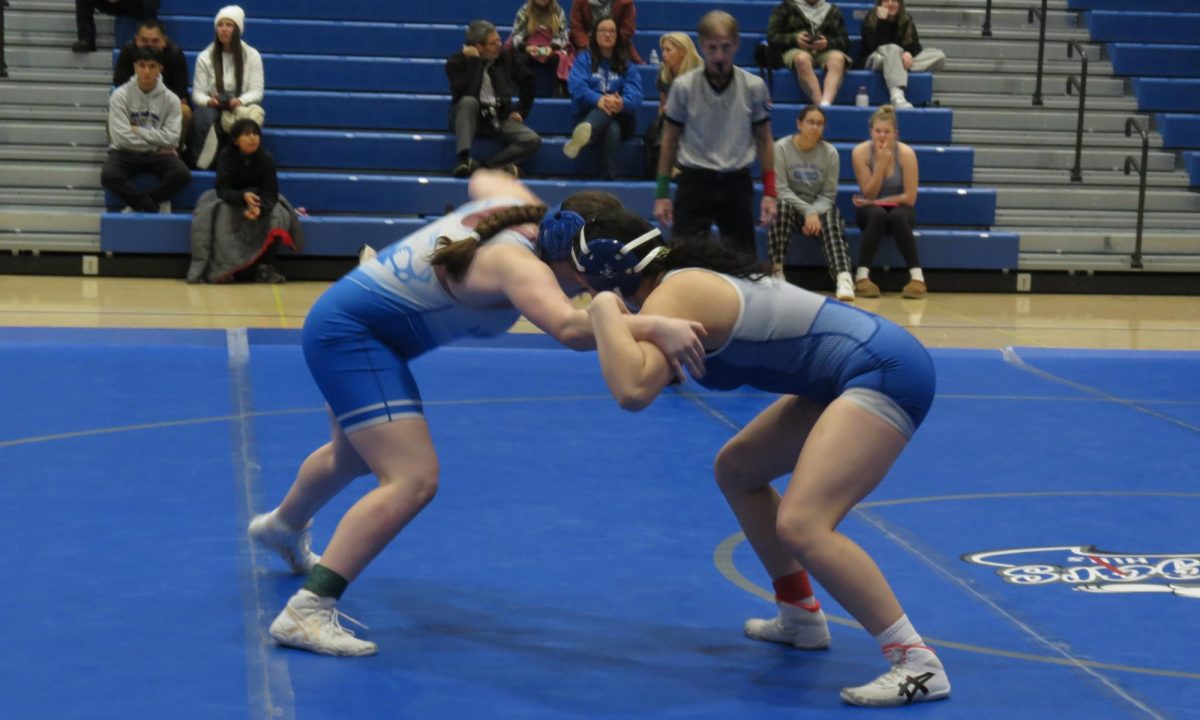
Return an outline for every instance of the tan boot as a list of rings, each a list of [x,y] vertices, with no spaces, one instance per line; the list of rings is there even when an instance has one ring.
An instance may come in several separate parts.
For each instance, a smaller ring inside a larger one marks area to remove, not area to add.
[[[878,298],[881,294],[880,288],[872,281],[868,278],[864,278],[856,281],[854,289],[857,296],[863,298]]]
[[[926,297],[927,293],[927,286],[925,282],[914,279],[912,279],[902,288],[902,297],[909,299],[920,299]]]

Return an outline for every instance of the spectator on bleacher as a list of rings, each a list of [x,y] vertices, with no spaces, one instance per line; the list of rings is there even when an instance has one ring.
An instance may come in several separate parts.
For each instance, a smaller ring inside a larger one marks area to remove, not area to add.
[[[570,15],[570,33],[572,42],[577,52],[587,50],[590,43],[590,36],[596,23],[601,20],[610,18],[616,23],[618,30],[618,43],[623,46],[635,64],[645,64],[633,44],[632,39],[636,31],[636,9],[633,0],[573,0]]]
[[[944,67],[946,57],[942,50],[922,47],[914,22],[906,11],[903,0],[877,0],[874,12],[869,13],[862,23],[862,37],[864,65],[867,69],[881,71],[890,92],[891,102],[896,108],[908,108],[912,106],[905,96],[908,80],[908,72],[938,71]]]
[[[631,138],[636,129],[636,113],[644,98],[638,68],[630,61],[623,46],[618,43],[615,22],[610,18],[598,22],[593,28],[590,47],[577,55],[568,83],[576,125],[569,140],[563,147],[564,155],[574,159],[583,147],[597,139],[599,177],[606,180],[615,179],[617,158],[623,140]]]
[[[776,214],[775,179],[770,120],[770,97],[763,79],[733,65],[740,37],[737,19],[723,11],[711,11],[701,18],[698,28],[699,44],[705,60],[704,68],[676,78],[671,86],[665,112],[662,146],[659,157],[654,215],[665,226],[673,226],[673,237],[685,238],[706,236],[715,221],[723,240],[747,255],[755,256],[754,189],[750,169],[756,157],[763,172],[763,195],[760,207],[760,223],[768,227]],[[669,186],[677,155],[679,168],[675,201],[671,200]]]
[[[565,94],[563,90],[574,60],[574,48],[570,42],[566,15],[556,0],[529,0],[517,11],[508,43],[517,54],[518,60],[532,71],[535,63],[546,66],[554,72],[557,79],[555,85],[557,97]]]
[[[134,39],[123,46],[114,67],[113,86],[118,88],[134,76],[133,53],[138,48],[148,48],[158,53],[164,64],[162,78],[168,89],[179,98],[182,117],[180,148],[187,163],[186,143],[189,137],[193,114],[189,99],[189,74],[186,59],[181,49],[169,39],[161,21],[155,18],[145,18],[140,22]]]
[[[899,133],[894,107],[884,104],[870,118],[870,139],[859,144],[852,151],[853,168],[861,191],[853,196],[853,202],[857,210],[857,222],[862,232],[862,243],[854,290],[861,297],[879,297],[880,289],[869,277],[869,267],[886,232],[893,237],[909,269],[910,279],[901,292],[904,298],[921,298],[927,295],[927,287],[920,263],[913,231],[919,179],[917,157],[912,148],[898,140]]]
[[[453,171],[454,177],[467,177],[480,166],[505,170],[516,177],[519,164],[534,153],[541,144],[541,137],[524,123],[533,105],[534,85],[532,75],[517,62],[513,52],[503,50],[498,32],[490,21],[476,19],[467,27],[464,47],[447,59],[445,67],[452,95],[450,122],[456,136],[457,163]],[[501,150],[482,164],[470,157],[471,144],[477,134],[498,139],[503,146]],[[511,107],[515,89],[519,94],[517,107]]]
[[[96,50],[96,30],[94,14],[97,11],[116,16],[127,16],[137,19],[156,18],[159,7],[159,0],[75,0],[75,11],[77,30],[77,40],[72,46],[72,50],[77,53],[91,52]]]
[[[676,78],[692,70],[703,67],[704,63],[697,52],[691,38],[684,32],[671,32],[663,35],[659,42],[661,62],[656,78],[656,87],[659,98],[658,115],[645,134],[645,144],[647,155],[647,176],[653,178],[657,169],[658,157],[662,141],[662,130],[665,119],[665,109],[670,87]]]
[[[824,0],[783,0],[772,12],[768,22],[767,37],[772,64],[793,69],[801,89],[809,96],[814,104],[827,107],[833,103],[851,60],[849,53],[850,45],[843,15],[837,6]],[[824,89],[815,74],[815,68],[823,68],[825,72]]]
[[[844,237],[844,222],[836,203],[840,165],[839,153],[834,146],[822,139],[826,121],[825,112],[818,107],[810,105],[802,110],[797,119],[797,133],[781,138],[774,145],[774,163],[777,174],[785,180],[778,186],[778,213],[768,231],[768,250],[776,277],[783,277],[783,265],[792,236],[798,232],[810,237],[820,237],[830,273],[836,283],[836,298],[843,301],[853,301],[855,296],[848,245]]]
[[[218,156],[215,189],[205,192],[197,201],[191,231],[192,260],[187,275],[188,283],[242,280],[281,284],[286,281],[273,265],[281,244],[295,249],[302,240],[298,216],[294,209],[279,192],[276,168],[273,156],[261,145],[261,129],[254,120],[247,118],[235,122],[229,133],[231,142]]]
[[[170,212],[170,199],[191,181],[190,171],[179,157],[177,150],[181,129],[181,115],[179,102],[161,80],[162,62],[155,50],[137,48],[133,56],[135,76],[112,93],[109,98],[108,131],[111,145],[101,173],[102,186],[119,197],[132,212]],[[150,173],[158,178],[159,184],[148,191],[142,189],[131,179],[138,173]]]
[[[242,40],[245,26],[245,13],[241,7],[230,5],[219,10],[214,19],[215,39],[198,56],[193,80],[192,97],[195,110],[194,125],[196,145],[199,149],[196,161],[197,168],[209,168],[219,148],[227,139],[227,132],[237,120],[248,118],[262,126],[265,118],[262,102],[265,82],[261,54]]]

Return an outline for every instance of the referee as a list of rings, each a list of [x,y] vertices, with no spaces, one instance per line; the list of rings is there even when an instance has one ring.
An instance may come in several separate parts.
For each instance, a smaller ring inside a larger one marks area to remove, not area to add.
[[[661,151],[659,155],[654,213],[661,224],[673,227],[673,238],[706,236],[715,222],[725,243],[751,256],[756,256],[753,202],[754,190],[750,168],[756,156],[763,171],[763,194],[759,216],[760,224],[769,227],[776,213],[776,199],[769,94],[763,80],[733,65],[739,42],[739,27],[734,17],[723,11],[712,11],[703,16],[698,27],[700,46],[705,59],[704,66],[678,77],[671,85],[665,109]],[[680,168],[674,205],[670,197],[670,173],[677,163]]]

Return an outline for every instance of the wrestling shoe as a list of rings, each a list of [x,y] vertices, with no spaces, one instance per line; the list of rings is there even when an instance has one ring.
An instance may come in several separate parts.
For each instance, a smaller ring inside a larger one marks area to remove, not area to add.
[[[307,574],[320,560],[320,556],[311,551],[311,536],[309,530],[312,524],[311,519],[301,530],[293,530],[285,525],[277,516],[276,511],[253,517],[248,528],[248,534],[253,541],[264,548],[275,551],[289,566],[292,572],[298,574]]]
[[[828,648],[831,643],[831,639],[826,618],[823,612],[819,609],[812,611],[787,603],[778,603],[779,615],[771,619],[749,619],[745,622],[744,631],[746,636],[758,640],[792,645],[798,648],[812,650]]]
[[[865,685],[842,689],[840,695],[845,702],[856,705],[871,707],[889,707],[947,698],[950,693],[950,684],[942,664],[933,651],[924,645],[909,645],[893,644],[884,648],[884,654],[892,664],[892,669]]]
[[[377,646],[374,642],[357,639],[353,632],[342,627],[339,621],[339,615],[356,622],[336,609],[336,599],[320,597],[310,591],[302,589],[292,596],[285,607],[272,623],[269,630],[271,637],[281,645],[307,650],[317,653],[336,656],[362,656],[376,654]]]

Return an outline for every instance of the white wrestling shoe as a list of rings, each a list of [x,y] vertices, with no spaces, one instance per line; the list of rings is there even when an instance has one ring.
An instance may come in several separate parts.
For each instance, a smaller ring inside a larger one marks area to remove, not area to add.
[[[842,688],[840,695],[845,702],[856,705],[870,707],[889,707],[948,698],[951,688],[943,665],[931,649],[923,645],[904,645],[897,644],[886,647],[884,654],[892,664],[892,669],[868,684],[851,688]]]
[[[281,645],[307,650],[317,653],[335,656],[363,656],[376,654],[377,646],[374,642],[357,639],[352,631],[341,627],[338,615],[352,619],[337,610],[335,598],[322,598],[307,590],[302,589],[292,596],[285,607],[272,623],[269,630],[271,637]]]
[[[249,524],[248,531],[250,538],[260,546],[275,551],[289,566],[294,574],[307,574],[320,560],[320,556],[311,551],[311,536],[309,530],[312,524],[311,519],[301,530],[293,530],[284,524],[274,511],[255,516]]]
[[[801,649],[813,650],[829,648],[831,639],[826,618],[822,610],[812,611],[786,603],[778,603],[780,614],[771,619],[748,619],[744,626],[745,635],[753,639],[792,645]]]

